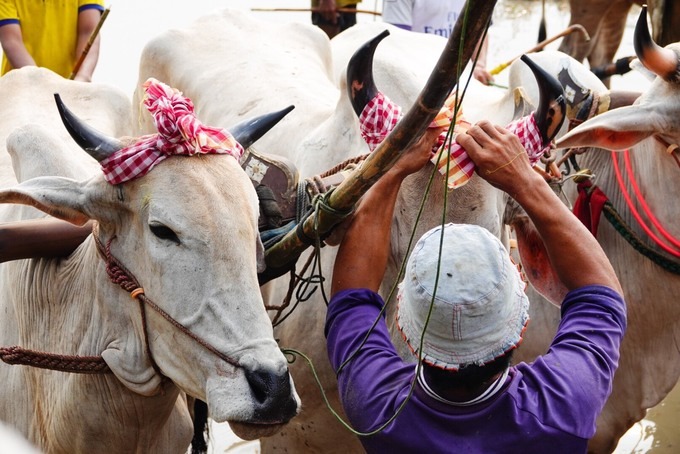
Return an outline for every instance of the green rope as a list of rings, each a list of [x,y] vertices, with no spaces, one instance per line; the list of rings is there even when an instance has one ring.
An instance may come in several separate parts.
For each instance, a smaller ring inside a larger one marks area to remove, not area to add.
[[[666,270],[675,274],[680,274],[680,263],[669,259],[662,255],[645,244],[635,232],[629,227],[609,201],[606,201],[603,210],[606,218],[619,234],[636,250]]]
[[[361,432],[356,430],[337,413],[330,403],[324,390],[317,372],[310,358],[299,350],[283,348],[281,350],[283,354],[293,358],[288,360],[289,364],[295,361],[294,356],[300,356],[305,360],[309,366],[316,382],[321,392],[322,397],[328,409],[345,428],[355,435],[360,436],[372,436],[382,431],[390,424],[394,421],[409,400],[413,392],[415,385],[415,378],[412,383],[407,396],[392,416],[387,421],[377,428],[368,432]],[[419,373],[420,364],[419,363],[416,375]]]

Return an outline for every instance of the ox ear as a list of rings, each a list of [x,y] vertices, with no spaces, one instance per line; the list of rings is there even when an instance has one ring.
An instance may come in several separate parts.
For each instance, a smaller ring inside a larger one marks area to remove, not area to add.
[[[517,119],[528,115],[536,109],[530,100],[523,87],[515,87],[512,92],[514,104],[514,109],[513,118]]]
[[[106,193],[107,190],[114,191],[114,187],[105,182],[103,176],[99,175],[86,181],[78,181],[63,177],[40,177],[31,179],[12,187],[0,190],[0,203],[9,203],[29,205],[38,209],[52,216],[66,221],[76,225],[83,225],[91,219],[102,220],[110,214],[118,211],[113,207],[116,203],[113,193]],[[104,207],[99,210],[93,209],[97,207]]]
[[[587,147],[595,147],[619,151],[630,147],[655,133],[654,125],[663,121],[658,112],[651,109],[645,109],[640,106],[630,106],[619,108],[599,115],[580,125],[556,141],[556,148]]]
[[[0,203],[7,203],[22,204],[32,206],[50,215],[77,225],[83,225],[91,218],[76,206],[78,200],[82,200],[84,195],[83,185],[71,179],[60,177],[39,177],[0,191]]]

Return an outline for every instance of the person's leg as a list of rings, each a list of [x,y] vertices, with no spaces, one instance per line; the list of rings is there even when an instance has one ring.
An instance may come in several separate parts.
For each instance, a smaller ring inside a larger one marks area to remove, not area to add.
[[[313,12],[311,16],[312,24],[317,26],[323,30],[327,34],[329,38],[333,38],[336,35],[341,31],[340,24],[342,19],[338,19],[336,24],[334,24],[330,21],[326,19],[319,13]],[[339,15],[342,16],[342,14]]]
[[[356,25],[357,19],[356,13],[343,12],[339,14],[339,30],[343,31],[347,29],[352,26]],[[357,4],[350,4],[343,7],[349,9],[356,9]]]

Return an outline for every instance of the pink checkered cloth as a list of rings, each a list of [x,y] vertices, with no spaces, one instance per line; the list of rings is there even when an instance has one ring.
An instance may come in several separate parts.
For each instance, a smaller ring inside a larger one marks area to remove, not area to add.
[[[172,155],[187,155],[216,153],[228,154],[239,160],[244,151],[242,147],[229,132],[221,128],[205,126],[196,118],[192,101],[183,96],[181,92],[153,78],[149,78],[144,84],[146,93],[143,102],[153,117],[158,133],[140,137],[137,142],[114,153],[100,162],[106,179],[111,184],[119,184],[145,175],[157,164]]]
[[[455,135],[467,131],[471,125],[462,116],[462,108],[458,109],[454,126],[453,138],[450,144],[445,144],[446,135],[455,111],[456,94],[454,93],[448,99],[429,127],[434,128],[443,126],[447,128],[441,133],[433,150],[433,155],[431,162],[437,166],[440,173],[447,176],[447,186],[451,189],[457,188],[467,183],[474,173],[475,165],[461,146],[455,142]],[[394,103],[382,93],[378,93],[364,108],[359,117],[361,133],[372,152],[394,128],[403,115],[400,107]],[[527,152],[531,164],[535,165],[549,148],[541,145],[542,140],[533,115],[533,113],[512,122],[505,128],[517,135]]]

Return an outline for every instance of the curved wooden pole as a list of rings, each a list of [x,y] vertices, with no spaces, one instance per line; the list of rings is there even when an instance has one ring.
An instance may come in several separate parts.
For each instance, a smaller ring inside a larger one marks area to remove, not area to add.
[[[468,62],[473,54],[476,45],[490,21],[496,0],[471,2],[467,15],[461,14],[436,65],[427,82],[414,104],[384,141],[370,154],[363,164],[338,186],[330,195],[327,202],[331,209],[342,212],[351,210],[359,199],[396,161],[402,151],[419,140],[440,109],[457,82],[457,75]],[[277,274],[278,270],[285,272],[309,245],[293,229],[284,238],[266,251],[267,274]],[[322,237],[330,231],[338,221],[338,217],[322,210],[303,221],[302,229],[306,238]],[[318,231],[314,226],[318,223]]]

